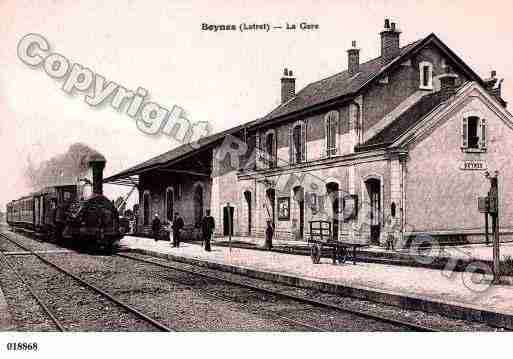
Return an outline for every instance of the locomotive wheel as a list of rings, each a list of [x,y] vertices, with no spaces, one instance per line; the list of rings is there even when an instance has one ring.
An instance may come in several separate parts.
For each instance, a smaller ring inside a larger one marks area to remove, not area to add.
[[[310,248],[312,262],[315,264],[316,264],[320,263],[321,255],[321,246],[318,244],[312,244]]]
[[[338,247],[337,254],[337,259],[340,264],[344,263],[347,259],[348,255],[348,252],[346,248],[344,247]]]

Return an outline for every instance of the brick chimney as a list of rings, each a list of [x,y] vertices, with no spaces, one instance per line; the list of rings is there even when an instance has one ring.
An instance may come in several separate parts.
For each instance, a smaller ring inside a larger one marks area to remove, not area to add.
[[[359,55],[360,49],[356,47],[356,41],[352,41],[352,45],[350,49],[347,50],[348,54],[348,70],[350,75],[352,76],[359,72]]]
[[[490,78],[485,79],[484,81],[486,90],[492,95],[496,97],[501,98],[501,91],[503,79],[498,80],[496,70],[492,70],[491,73]]]
[[[387,62],[394,58],[398,56],[400,52],[400,32],[398,28],[394,22],[390,23],[390,19],[385,19],[384,28],[380,33],[381,37],[381,55],[383,62]]]
[[[285,103],[286,102],[295,96],[295,77],[293,77],[293,72],[285,67],[284,71],[283,76],[281,79],[281,103]]]
[[[438,76],[440,83],[440,94],[443,98],[445,100],[449,98],[456,93],[456,80],[458,77],[452,70],[451,66],[445,66],[445,70],[444,73]]]

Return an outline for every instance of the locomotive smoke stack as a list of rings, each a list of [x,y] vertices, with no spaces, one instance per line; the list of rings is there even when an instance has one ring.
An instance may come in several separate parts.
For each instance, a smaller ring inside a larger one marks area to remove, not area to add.
[[[89,162],[89,166],[91,167],[92,171],[93,193],[99,195],[103,195],[103,171],[105,167],[106,162],[104,159],[96,158],[95,159],[91,159]]]

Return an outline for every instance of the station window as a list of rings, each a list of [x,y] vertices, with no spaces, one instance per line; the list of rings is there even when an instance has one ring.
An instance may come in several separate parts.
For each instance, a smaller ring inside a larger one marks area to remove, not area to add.
[[[423,89],[427,89],[432,90],[433,88],[433,67],[431,63],[429,62],[422,62],[419,64],[420,82],[420,88]]]
[[[289,137],[290,161],[292,164],[297,163],[301,163],[306,161],[306,123],[302,121],[297,121],[290,129]]]
[[[266,134],[265,139],[265,152],[266,152],[268,168],[275,168],[276,166],[276,156],[277,158],[276,149],[276,135],[274,130],[271,130]]]
[[[336,111],[330,111],[325,117],[325,126],[326,148],[326,153],[327,157],[331,156],[336,155],[337,151],[337,135],[339,123],[339,113]]]
[[[461,146],[464,151],[475,152],[482,152],[486,151],[487,137],[486,133],[487,131],[486,120],[477,116],[468,116],[463,118],[462,125],[462,142]]]

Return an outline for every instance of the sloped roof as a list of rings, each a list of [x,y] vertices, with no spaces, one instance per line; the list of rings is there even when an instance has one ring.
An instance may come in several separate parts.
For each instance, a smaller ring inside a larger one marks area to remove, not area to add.
[[[324,79],[311,83],[298,92],[291,100],[280,105],[264,117],[260,118],[257,122],[262,122],[294,112],[310,106],[325,102],[338,97],[358,92],[362,87],[365,84],[377,75],[396,59],[406,54],[424,39],[421,39],[401,48],[398,56],[386,62],[382,61],[382,57],[378,57],[359,65],[359,72],[355,75],[351,76],[348,70],[343,71]]]
[[[423,96],[420,100],[410,107],[400,115],[392,122],[382,130],[359,147],[360,150],[370,147],[374,147],[382,145],[384,146],[393,142],[408,130],[416,125],[429,113],[444,102],[444,97],[439,92],[434,93]]]
[[[428,44],[433,43],[453,61],[457,64],[461,71],[465,73],[469,78],[484,86],[483,80],[463,61],[433,33],[401,48],[398,56],[387,61],[383,61],[382,57],[378,57],[359,65],[359,73],[353,76],[350,76],[348,69],[327,78],[311,83],[297,93],[293,98],[277,107],[265,116],[255,121],[256,125],[295,113],[313,106],[320,105],[329,101],[347,96],[350,97],[355,96],[366,86],[386,72],[408,58],[408,56],[418,51]]]
[[[248,122],[244,124],[206,137],[201,138],[194,147],[189,143],[181,145],[169,151],[141,163],[121,172],[104,179],[104,182],[112,182],[118,179],[127,177],[139,174],[151,168],[170,164],[170,162],[178,160],[198,150],[202,149],[223,139],[227,135],[237,132],[249,124]]]

